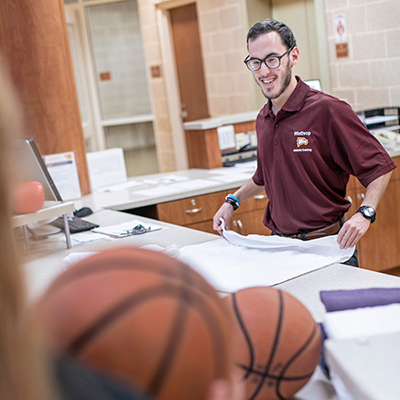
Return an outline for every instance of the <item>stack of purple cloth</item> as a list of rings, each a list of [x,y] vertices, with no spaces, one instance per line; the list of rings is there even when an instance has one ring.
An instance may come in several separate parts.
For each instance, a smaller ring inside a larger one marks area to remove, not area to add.
[[[382,306],[396,303],[400,303],[400,288],[371,288],[367,289],[344,290],[322,291],[320,293],[320,297],[325,307],[327,312],[331,312],[347,310],[367,307]]]

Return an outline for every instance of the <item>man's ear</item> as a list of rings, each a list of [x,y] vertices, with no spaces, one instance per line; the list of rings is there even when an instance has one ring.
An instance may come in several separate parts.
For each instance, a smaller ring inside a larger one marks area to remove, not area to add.
[[[291,63],[292,66],[296,65],[299,60],[299,48],[296,46],[295,46],[290,53],[290,57]]]

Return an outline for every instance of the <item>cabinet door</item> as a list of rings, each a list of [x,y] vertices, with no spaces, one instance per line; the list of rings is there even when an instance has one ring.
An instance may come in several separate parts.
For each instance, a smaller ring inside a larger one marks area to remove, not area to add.
[[[227,192],[224,191],[215,193],[178,200],[166,203],[157,204],[158,219],[162,221],[184,226],[187,226],[192,224],[209,220],[212,220],[215,213],[224,201]]]
[[[270,235],[271,231],[263,224],[263,220],[265,209],[261,209],[252,211],[234,214],[230,223],[230,229],[234,230],[242,235],[256,234],[263,235]]]
[[[376,221],[370,227],[367,232],[361,239],[358,246],[359,252],[360,266],[363,268],[378,271],[382,271],[400,266],[400,212],[399,208],[400,200],[400,180],[391,180],[388,186],[384,196],[378,207]],[[356,211],[360,205],[365,191],[357,190],[357,205],[355,209]]]
[[[235,212],[230,222],[229,228],[242,235],[256,234],[265,235],[270,235],[271,231],[263,225],[264,208],[258,210],[241,213],[237,213]],[[194,229],[200,230],[205,232],[217,234],[217,232],[213,230],[213,221],[211,220],[188,225],[187,227]]]

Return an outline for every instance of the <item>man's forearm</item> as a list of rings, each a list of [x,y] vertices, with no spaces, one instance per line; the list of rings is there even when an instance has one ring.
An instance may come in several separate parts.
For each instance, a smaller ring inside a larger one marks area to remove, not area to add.
[[[377,208],[385,192],[391,176],[392,172],[391,170],[390,172],[379,177],[373,181],[367,186],[364,198],[361,205],[367,205],[372,207],[375,209]]]
[[[240,188],[234,193],[234,196],[238,198],[240,202],[246,201],[247,200],[257,195],[263,191],[265,187],[257,185],[256,185],[252,179],[251,179],[247,182]]]

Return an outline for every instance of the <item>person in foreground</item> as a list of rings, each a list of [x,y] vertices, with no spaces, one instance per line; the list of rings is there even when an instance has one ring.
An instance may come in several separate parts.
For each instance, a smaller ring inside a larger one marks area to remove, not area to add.
[[[10,82],[4,62],[0,55],[0,222],[0,252],[1,256],[0,273],[0,399],[6,400],[150,400],[152,397],[142,392],[134,382],[127,383],[101,371],[90,368],[65,353],[55,351],[49,342],[49,334],[44,327],[35,306],[27,298],[23,270],[19,261],[11,223],[12,202],[11,197],[12,168],[8,159],[11,136],[22,132],[21,115],[16,94]],[[237,396],[232,394],[231,382],[224,379],[215,379],[208,388],[206,400],[242,400],[243,389],[234,389]]]
[[[307,240],[338,233],[337,241],[341,249],[355,246],[376,218],[376,209],[386,190],[392,171],[396,166],[386,151],[367,129],[347,103],[325,93],[312,89],[294,74],[294,67],[299,61],[299,49],[292,31],[286,24],[269,19],[254,24],[247,34],[248,55],[244,61],[268,101],[257,116],[256,125],[258,143],[257,156],[257,169],[253,177],[233,194],[228,195],[225,202],[215,214],[213,224],[214,230],[222,234],[221,217],[225,222],[225,227],[229,230],[229,221],[234,211],[243,202],[265,190],[269,200],[263,222],[276,235]],[[358,211],[346,222],[345,214],[352,205],[346,198],[346,188],[350,175],[355,175],[366,188],[365,196]],[[357,251],[346,264],[358,266]]]
[[[52,353],[47,346],[46,335],[36,317],[28,301],[23,271],[17,255],[18,247],[15,242],[11,224],[12,197],[11,193],[13,172],[8,158],[11,135],[17,135],[22,132],[21,115],[16,94],[10,82],[4,61],[0,56],[0,222],[0,251],[1,255],[0,280],[0,399],[11,400],[149,400],[150,398],[105,375],[99,374],[81,365],[65,355]]]

